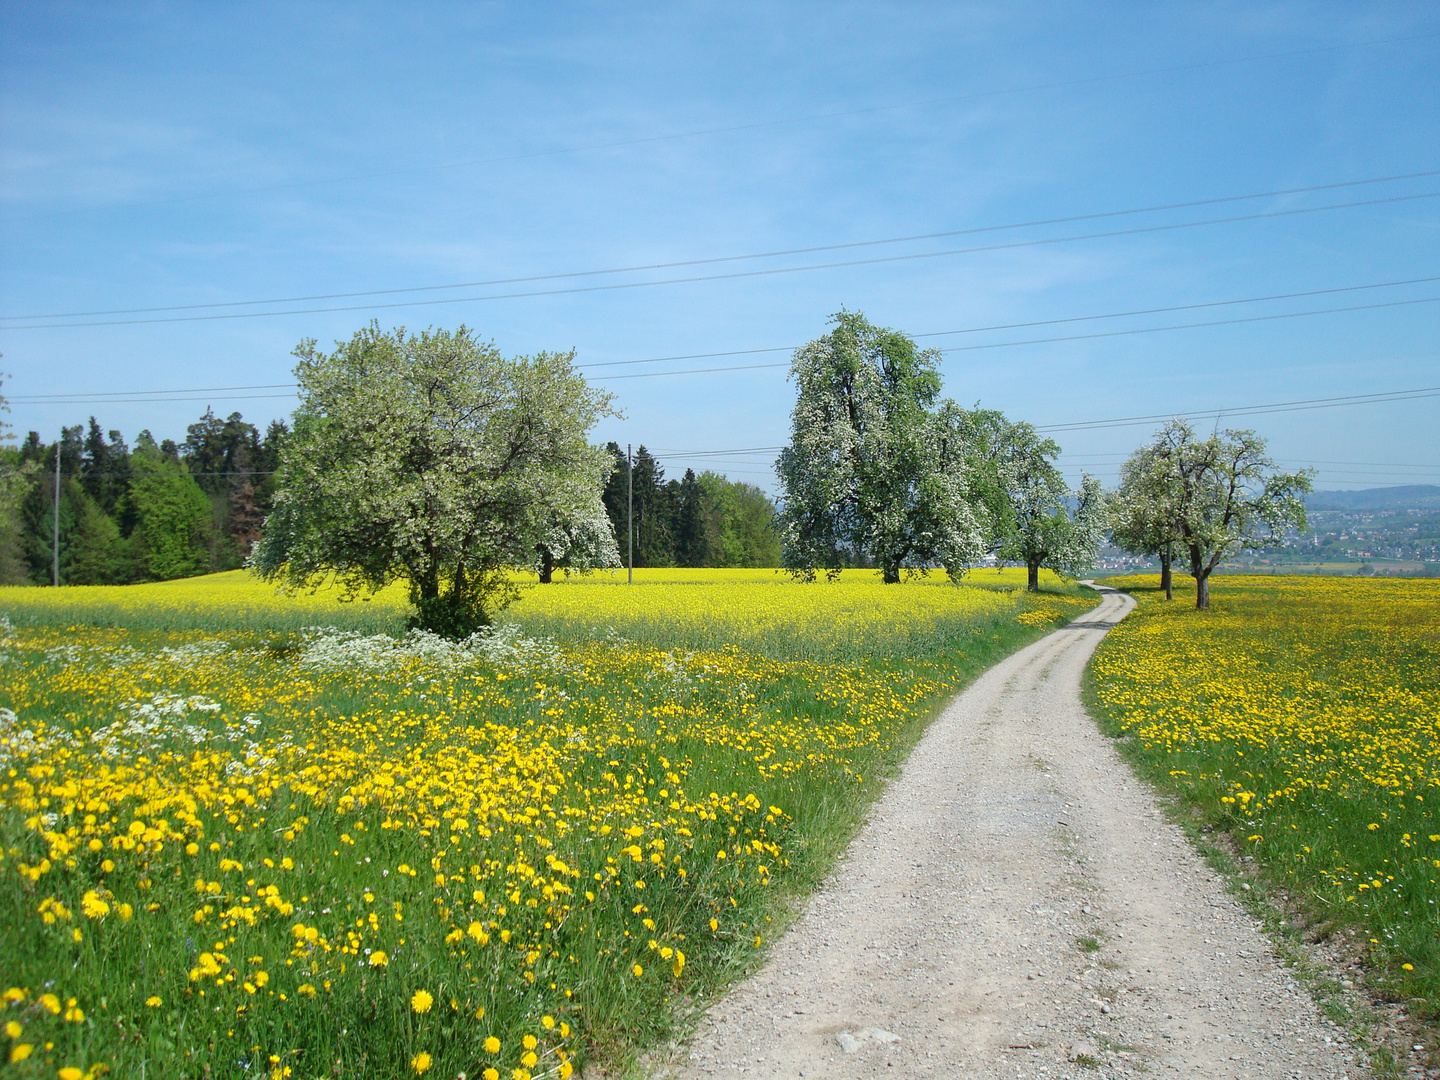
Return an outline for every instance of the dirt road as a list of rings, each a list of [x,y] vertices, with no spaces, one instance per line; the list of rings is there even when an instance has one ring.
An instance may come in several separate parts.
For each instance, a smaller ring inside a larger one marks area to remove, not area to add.
[[[847,854],[758,973],[717,1004],[675,1067],[685,1077],[1056,1077],[1139,1076],[1332,1078],[1365,1076],[1356,1055],[1273,957],[1266,940],[1130,772],[1081,707],[1078,687],[1085,662],[1106,630],[1131,609],[1130,597],[1108,592],[1098,609],[999,664],[953,702],[927,733]]]

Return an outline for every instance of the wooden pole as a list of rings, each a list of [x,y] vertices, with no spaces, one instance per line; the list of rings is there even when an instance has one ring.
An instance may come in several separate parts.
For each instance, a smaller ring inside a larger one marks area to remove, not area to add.
[[[55,443],[54,458],[53,509],[52,534],[52,585],[57,588],[60,584],[59,575],[59,542],[60,520],[60,469],[61,441]]]
[[[634,529],[633,524],[633,462],[631,445],[627,443],[627,546],[628,552],[627,561],[627,584],[633,584]]]

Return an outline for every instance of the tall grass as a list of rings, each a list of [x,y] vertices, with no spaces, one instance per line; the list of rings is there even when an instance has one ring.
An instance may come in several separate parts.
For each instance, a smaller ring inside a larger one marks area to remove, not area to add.
[[[14,1076],[54,1077],[62,1069],[154,1078],[212,1075],[566,1077],[576,1062],[661,1038],[684,1010],[760,957],[795,896],[821,878],[939,702],[996,659],[1093,603],[1077,589],[1032,597],[920,583],[884,587],[873,577],[812,586],[716,574],[622,590],[593,577],[528,592],[509,631],[463,646],[417,637],[370,636],[384,621],[343,632],[298,629],[324,621],[334,600],[256,597],[256,584],[232,575],[64,600],[47,589],[0,597],[15,624],[3,634],[4,707],[0,717],[0,991],[9,990]],[[818,639],[801,656],[801,627]]]

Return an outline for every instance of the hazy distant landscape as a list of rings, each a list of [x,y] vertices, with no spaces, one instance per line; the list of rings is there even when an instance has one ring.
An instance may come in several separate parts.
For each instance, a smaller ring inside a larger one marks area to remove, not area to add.
[[[1405,485],[1352,491],[1316,491],[1306,498],[1308,528],[1302,533],[1294,533],[1273,544],[1247,548],[1235,558],[1226,562],[1219,572],[1284,572],[1394,576],[1440,576],[1440,485]],[[1138,559],[1108,548],[1101,553],[1101,569],[1148,568],[1156,565],[1153,560]]]

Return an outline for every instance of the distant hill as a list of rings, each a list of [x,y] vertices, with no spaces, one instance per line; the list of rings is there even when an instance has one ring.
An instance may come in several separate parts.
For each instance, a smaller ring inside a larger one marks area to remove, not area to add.
[[[1307,509],[1340,511],[1418,509],[1440,509],[1440,485],[1404,485],[1351,491],[1316,491],[1306,498]]]

